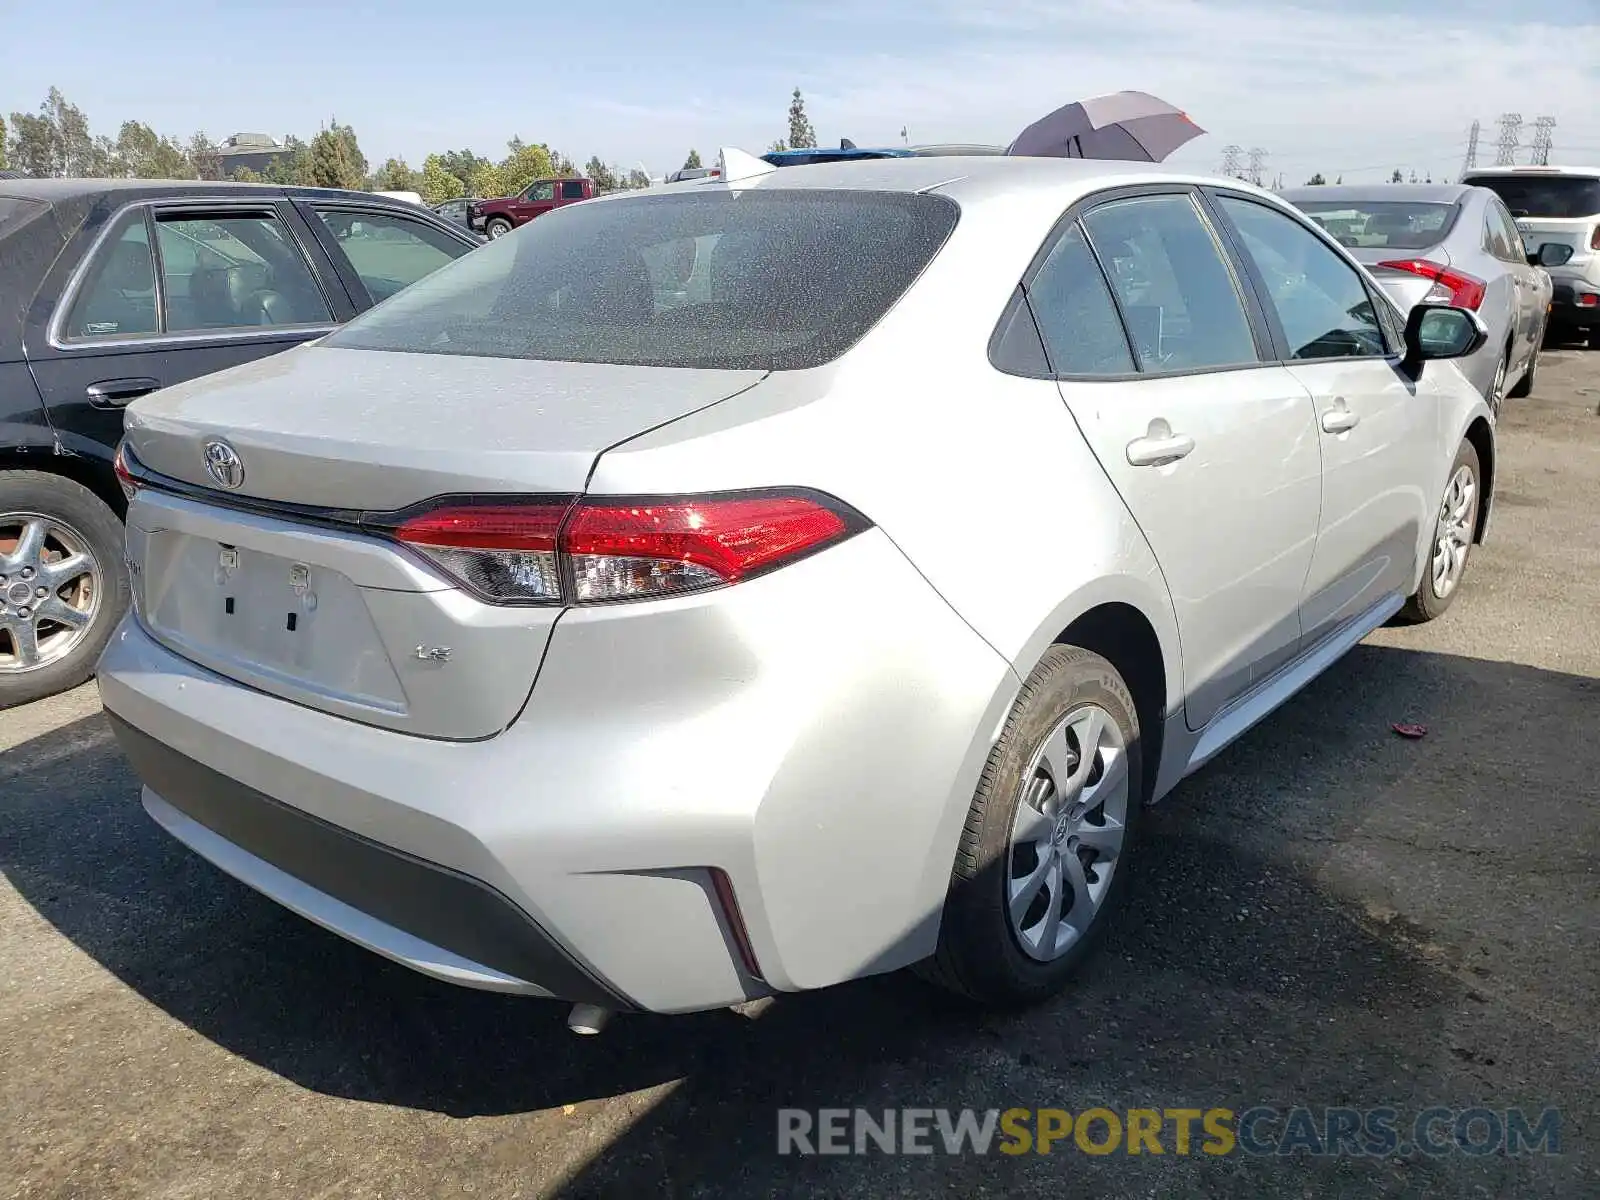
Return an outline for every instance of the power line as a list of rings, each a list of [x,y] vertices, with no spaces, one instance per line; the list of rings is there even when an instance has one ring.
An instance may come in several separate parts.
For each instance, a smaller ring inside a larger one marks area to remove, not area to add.
[[[1498,141],[1495,166],[1509,166],[1515,164],[1515,156],[1520,144],[1521,130],[1523,119],[1521,113],[1505,113],[1498,119],[1501,129]]]

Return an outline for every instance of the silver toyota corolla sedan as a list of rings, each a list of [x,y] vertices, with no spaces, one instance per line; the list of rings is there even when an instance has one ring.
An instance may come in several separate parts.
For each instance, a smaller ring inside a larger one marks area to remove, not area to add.
[[[1373,274],[1405,312],[1421,301],[1459,305],[1479,313],[1490,333],[1484,347],[1458,365],[1497,412],[1504,397],[1521,398],[1531,394],[1553,295],[1552,280],[1540,264],[1541,249],[1554,266],[1572,253],[1566,247],[1535,248],[1531,255],[1515,221],[1500,198],[1487,188],[1453,184],[1309,186],[1280,193],[1334,235]]]
[[[574,1027],[594,1030],[612,1010],[694,1011],[916,965],[935,980],[986,1003],[1021,1003],[1053,994],[1090,950],[1125,889],[1141,811],[1397,613],[1428,620],[1452,603],[1489,516],[1496,446],[1490,410],[1452,362],[1482,345],[1482,322],[1467,310],[1419,305],[1407,317],[1312,221],[1261,190],[1135,164],[968,156],[766,168],[567,207],[469,255],[314,345],[147,396],[131,406],[121,453],[134,607],[101,660],[100,691],[155,821],[225,871],[326,928],[430,975],[470,986],[575,1001]]]

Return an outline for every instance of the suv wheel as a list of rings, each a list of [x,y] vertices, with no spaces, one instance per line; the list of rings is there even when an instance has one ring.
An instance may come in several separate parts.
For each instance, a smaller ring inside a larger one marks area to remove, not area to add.
[[[511,222],[503,217],[495,217],[488,220],[485,227],[486,236],[490,239],[496,239],[512,231]]]
[[[129,587],[122,561],[123,527],[114,512],[88,489],[66,478],[35,471],[0,471],[0,708],[58,693],[86,681],[128,603]]]
[[[967,998],[997,1007],[1033,1003],[1057,993],[1097,944],[1109,915],[1120,904],[1143,797],[1139,726],[1132,696],[1117,670],[1105,658],[1079,647],[1055,646],[1045,656],[1026,682],[987,764],[966,821],[944,910],[937,954],[918,969],[930,981]]]

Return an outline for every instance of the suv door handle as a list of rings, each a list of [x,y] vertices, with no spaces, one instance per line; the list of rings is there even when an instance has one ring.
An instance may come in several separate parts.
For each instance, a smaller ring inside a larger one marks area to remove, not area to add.
[[[128,378],[102,381],[89,385],[86,389],[86,394],[92,407],[103,409],[123,408],[134,399],[154,391],[161,386],[159,380],[151,378]]]
[[[1166,465],[1183,458],[1195,449],[1195,439],[1186,435],[1174,435],[1156,436],[1152,434],[1131,441],[1126,448],[1127,461],[1134,466],[1153,466]]]
[[[1348,432],[1359,424],[1360,416],[1346,407],[1340,407],[1326,410],[1321,417],[1321,426],[1324,431],[1333,434]]]

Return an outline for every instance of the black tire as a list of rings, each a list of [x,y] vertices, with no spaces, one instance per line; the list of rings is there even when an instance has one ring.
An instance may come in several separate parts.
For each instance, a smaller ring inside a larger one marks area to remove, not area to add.
[[[1459,594],[1469,568],[1473,544],[1470,535],[1464,549],[1465,559],[1454,585],[1441,597],[1437,592],[1432,565],[1432,558],[1447,517],[1442,496],[1436,518],[1434,534],[1429,543],[1428,558],[1424,565],[1423,576],[1419,589],[1407,602],[1400,615],[1402,620],[1411,623],[1427,622],[1442,616]],[[1475,447],[1468,441],[1463,441],[1447,477],[1446,490],[1462,467],[1470,468],[1474,490],[1469,529],[1475,532],[1482,503],[1482,478],[1480,461]]]
[[[1525,372],[1514,387],[1507,392],[1507,397],[1513,399],[1521,399],[1530,397],[1534,388],[1539,356],[1543,335],[1541,330],[1540,339],[1536,340]]]
[[[997,1009],[1038,1003],[1058,993],[1101,941],[1107,921],[1122,903],[1144,798],[1142,754],[1136,706],[1124,680],[1108,660],[1083,648],[1056,645],[1047,653],[1025,683],[982,774],[958,848],[935,955],[917,966],[918,975],[964,999]],[[1129,783],[1124,838],[1104,899],[1085,932],[1063,955],[1050,962],[1039,961],[1022,950],[1007,910],[1007,881],[1011,859],[1011,827],[1023,794],[1024,776],[1042,744],[1065,715],[1087,702],[1101,707],[1116,723],[1126,748]]]
[[[512,226],[510,221],[502,217],[495,217],[489,219],[485,224],[484,231],[485,237],[492,240],[511,232]]]
[[[83,636],[62,656],[30,670],[15,672],[0,670],[0,709],[53,695],[84,683],[91,677],[97,660],[129,603],[129,583],[123,560],[124,528],[116,514],[94,493],[70,479],[38,471],[0,470],[0,514],[35,514],[58,521],[80,535],[99,567],[102,595]],[[14,656],[15,649],[8,633],[0,650],[4,660]]]

